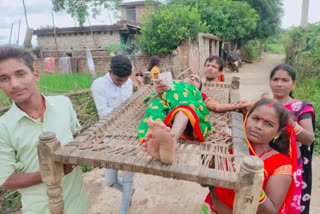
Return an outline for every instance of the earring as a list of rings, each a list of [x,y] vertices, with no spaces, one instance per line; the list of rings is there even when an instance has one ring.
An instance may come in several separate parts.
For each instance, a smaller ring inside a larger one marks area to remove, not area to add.
[[[280,136],[276,136],[275,138],[274,136],[273,143],[277,142],[276,141],[279,137]]]

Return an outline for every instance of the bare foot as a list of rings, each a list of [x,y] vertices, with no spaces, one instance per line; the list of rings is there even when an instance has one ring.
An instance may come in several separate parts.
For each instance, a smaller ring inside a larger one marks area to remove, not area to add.
[[[160,153],[159,155],[160,146],[159,142],[154,140],[152,137],[152,133],[150,132],[146,135],[145,140],[146,141],[142,144],[143,148],[144,151],[146,152],[155,159],[158,160],[160,160]]]
[[[159,145],[159,149],[160,161],[166,164],[171,164],[174,162],[176,154],[176,146],[177,142],[175,136],[169,127],[167,127],[162,123],[154,121],[151,119],[148,120],[148,125],[151,130],[151,135],[150,140],[152,140],[154,144],[155,145]]]

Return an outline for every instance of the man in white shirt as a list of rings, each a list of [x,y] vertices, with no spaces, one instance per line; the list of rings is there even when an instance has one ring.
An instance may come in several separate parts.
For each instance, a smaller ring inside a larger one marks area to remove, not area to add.
[[[105,118],[111,111],[117,107],[124,101],[132,95],[133,91],[133,85],[131,79],[129,79],[132,71],[132,66],[130,61],[124,56],[116,56],[111,58],[111,70],[104,76],[99,78],[94,81],[91,88],[93,97],[95,102],[99,117],[99,119]],[[105,177],[106,185],[110,187],[114,187],[122,192],[122,199],[120,211],[120,214],[127,214],[130,204],[133,191],[133,186],[134,172],[129,172],[123,171],[122,175],[122,179],[118,177],[118,170],[106,169],[105,172]]]

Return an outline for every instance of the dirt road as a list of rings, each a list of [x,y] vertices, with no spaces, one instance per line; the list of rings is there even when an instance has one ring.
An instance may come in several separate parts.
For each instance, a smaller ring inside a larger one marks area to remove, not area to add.
[[[160,177],[141,174],[135,174],[135,192],[130,210],[130,214],[167,214],[171,213],[176,214],[182,213],[187,214],[191,214],[200,213],[202,202],[208,192],[207,188],[203,188],[199,185],[191,182],[173,180]],[[262,57],[259,61],[252,64],[246,64],[241,67],[239,74],[231,73],[226,72],[226,81],[230,81],[233,76],[239,76],[241,81],[240,88],[241,98],[251,100],[257,98],[263,93],[269,91],[268,83],[269,75],[271,69],[282,62],[284,56],[269,54]],[[83,174],[91,205],[89,214],[115,214],[119,213],[121,198],[120,192],[104,186],[103,169],[95,169],[90,172]],[[313,167],[314,177],[312,209],[311,214],[316,214],[320,213],[320,204],[315,202],[320,196],[320,172],[314,168],[320,166],[320,158],[315,158]]]

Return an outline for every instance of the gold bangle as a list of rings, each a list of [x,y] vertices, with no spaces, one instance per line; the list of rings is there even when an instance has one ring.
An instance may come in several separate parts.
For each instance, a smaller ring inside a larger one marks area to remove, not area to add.
[[[265,193],[263,189],[262,191],[259,199],[260,200],[258,201],[263,200],[264,196],[265,198]]]
[[[259,199],[259,204],[263,204],[261,203],[265,202],[266,198],[266,194],[265,193],[263,189]]]
[[[298,123],[295,123],[294,130],[296,134],[296,135],[301,132],[302,128]]]
[[[296,132],[294,133],[297,135],[301,133],[303,129],[300,125],[300,129]]]

